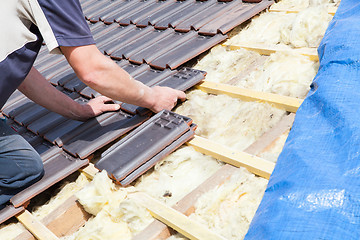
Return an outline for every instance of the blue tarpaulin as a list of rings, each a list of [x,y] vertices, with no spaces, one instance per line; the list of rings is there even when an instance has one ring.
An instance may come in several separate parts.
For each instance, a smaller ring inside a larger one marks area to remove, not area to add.
[[[297,112],[294,124],[268,184],[266,191],[245,238],[246,240],[257,239],[360,239],[360,0],[342,0],[337,12],[332,20],[318,49],[320,64],[319,71],[312,84],[310,92]]]

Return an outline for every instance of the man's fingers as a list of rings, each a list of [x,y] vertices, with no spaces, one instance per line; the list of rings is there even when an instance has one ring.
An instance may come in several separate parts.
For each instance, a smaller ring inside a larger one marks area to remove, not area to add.
[[[104,104],[102,107],[102,112],[112,111],[116,111],[120,109],[120,105],[118,104]]]
[[[105,96],[99,96],[95,98],[93,98],[103,103],[110,102],[114,101],[110,98]]]
[[[178,99],[182,100],[183,101],[187,100],[186,99],[186,94],[182,91],[178,91]]]
[[[108,103],[113,101],[109,98],[104,96],[99,96],[95,98],[90,100],[87,104],[91,109],[93,114],[94,115],[90,117],[94,117],[99,115],[105,112],[116,111],[120,109],[120,104]]]

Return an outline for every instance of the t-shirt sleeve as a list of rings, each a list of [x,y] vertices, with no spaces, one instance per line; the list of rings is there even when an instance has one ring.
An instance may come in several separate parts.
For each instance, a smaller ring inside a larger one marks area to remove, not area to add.
[[[94,41],[91,32],[82,12],[81,6],[78,0],[29,0],[35,22],[50,52],[57,51],[59,46],[81,46],[94,44]]]

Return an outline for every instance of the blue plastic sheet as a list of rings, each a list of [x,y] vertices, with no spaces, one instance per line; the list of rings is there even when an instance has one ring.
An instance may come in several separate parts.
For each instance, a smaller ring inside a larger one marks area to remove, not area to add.
[[[360,0],[342,0],[338,10],[328,28],[319,48],[320,68],[313,82],[310,92],[297,113],[294,124],[268,184],[264,197],[252,222],[245,239],[347,239],[360,239]]]

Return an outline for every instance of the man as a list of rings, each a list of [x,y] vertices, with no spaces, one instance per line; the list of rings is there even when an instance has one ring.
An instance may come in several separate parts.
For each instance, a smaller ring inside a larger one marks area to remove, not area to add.
[[[0,23],[0,81],[0,109],[12,93],[18,89],[33,101],[52,111],[76,120],[84,120],[98,115],[106,111],[114,111],[120,109],[118,104],[104,104],[112,99],[148,108],[155,112],[174,107],[178,99],[185,99],[185,93],[170,88],[162,87],[156,87],[150,88],[133,79],[110,59],[104,56],[95,45],[88,26],[83,16],[79,0],[1,0],[0,5],[0,15],[3,19]],[[10,198],[18,192],[40,179],[44,173],[41,158],[35,151],[23,138],[12,131],[4,121],[0,121],[0,208],[3,208]],[[43,41],[45,41],[50,53],[63,53],[80,80],[103,95],[90,101],[84,105],[80,105],[56,89],[32,66]]]

